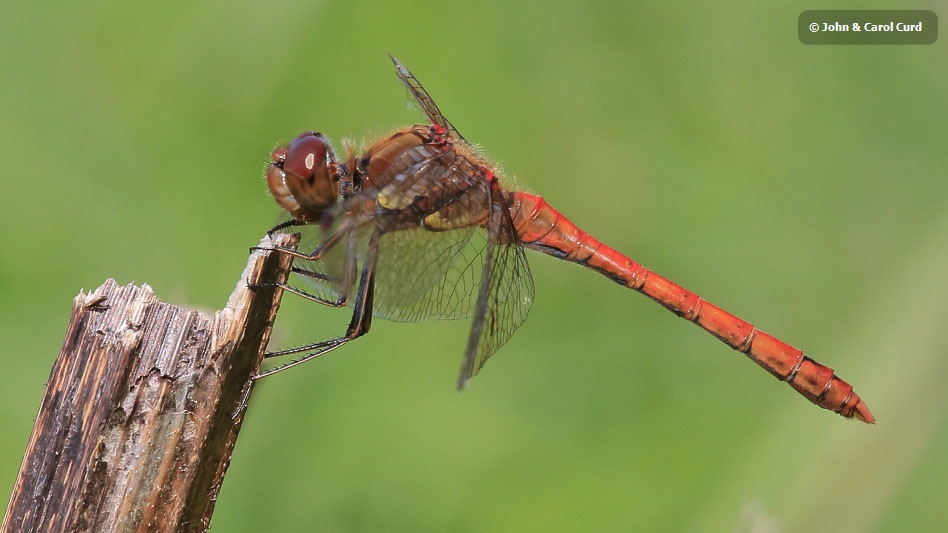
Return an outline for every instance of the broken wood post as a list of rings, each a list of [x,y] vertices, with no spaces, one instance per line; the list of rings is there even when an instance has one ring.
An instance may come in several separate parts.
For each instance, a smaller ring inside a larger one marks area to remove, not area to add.
[[[160,302],[148,285],[119,287],[111,278],[90,294],[80,293],[74,300],[71,318],[60,354],[53,367],[0,532],[94,531],[206,531],[244,415],[236,411],[261,362],[283,291],[266,285],[286,281],[291,257],[261,249],[253,253],[226,307],[209,319],[195,311]],[[260,248],[276,246],[296,247],[296,235],[276,235],[262,239]],[[265,287],[249,289],[248,284]]]

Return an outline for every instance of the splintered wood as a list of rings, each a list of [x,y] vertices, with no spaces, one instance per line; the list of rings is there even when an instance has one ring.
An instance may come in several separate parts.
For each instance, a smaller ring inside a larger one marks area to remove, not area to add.
[[[160,302],[148,285],[119,286],[111,279],[87,295],[81,292],[75,299],[62,350],[53,368],[2,526],[2,532],[53,531],[206,531],[244,415],[236,411],[260,364],[282,293],[268,285],[285,281],[290,265],[290,256],[258,249],[253,253],[226,307],[209,319],[192,310]],[[296,246],[296,236],[279,235],[261,240],[259,247]]]

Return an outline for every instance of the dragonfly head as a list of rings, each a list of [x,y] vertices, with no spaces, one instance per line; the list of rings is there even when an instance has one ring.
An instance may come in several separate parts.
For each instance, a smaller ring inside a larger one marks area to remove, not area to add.
[[[271,154],[271,162],[267,171],[267,180],[270,191],[279,205],[289,212],[295,219],[307,222],[318,221],[323,211],[330,207],[336,202],[339,192],[340,172],[345,172],[344,168],[339,165],[326,139],[319,132],[307,131],[294,138],[287,146],[275,149]]]

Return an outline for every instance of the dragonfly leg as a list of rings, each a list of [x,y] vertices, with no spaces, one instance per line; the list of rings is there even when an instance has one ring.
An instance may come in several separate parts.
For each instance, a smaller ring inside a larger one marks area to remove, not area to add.
[[[251,252],[258,250],[275,251],[288,255],[295,258],[313,261],[317,261],[343,238],[350,238],[353,234],[354,228],[350,225],[344,225],[335,231],[311,253],[301,252],[295,249],[277,246],[272,248],[254,247],[249,248]],[[267,232],[268,234],[276,230],[286,227],[305,225],[304,223],[293,220],[276,226]]]
[[[275,233],[287,228],[305,225],[306,223],[294,218],[276,225],[267,231],[267,236],[271,236]]]
[[[331,307],[347,307],[349,300],[349,296],[348,292],[341,294],[337,299],[333,300],[317,295],[313,294],[284,283],[267,283],[265,284],[257,284],[247,285],[251,288],[278,288],[314,302]],[[326,281],[332,281],[327,275],[319,272],[312,271],[297,267],[292,267],[291,272],[303,276]],[[355,257],[350,254],[347,258],[346,276],[341,282],[341,286],[348,287],[351,285],[352,273],[350,266],[354,266]]]
[[[348,303],[348,294],[343,294],[338,298],[334,300],[315,295],[287,284],[288,283],[269,283],[247,284],[250,289],[267,288],[278,288],[284,291],[294,294],[311,301],[332,307],[345,307]],[[296,267],[292,267],[291,272],[296,273],[302,276],[309,277],[325,281],[331,281],[328,276],[322,273],[311,271]],[[348,279],[343,286],[349,287]]]
[[[321,244],[311,253],[300,252],[294,249],[283,247],[264,248],[260,247],[250,247],[251,252],[259,250],[274,251],[288,255],[295,258],[313,261],[317,261],[322,258],[325,252],[338,243],[341,238],[347,233],[338,231],[328,238],[325,242]]]
[[[258,284],[248,286],[253,289],[266,287],[273,288],[278,288],[282,290],[296,295],[308,300],[324,305],[335,308],[346,307],[348,304],[348,294],[342,294],[338,299],[333,300],[309,293],[291,286],[284,283],[269,283],[265,284]],[[292,271],[296,272],[296,268]]]
[[[296,348],[264,354],[266,358],[310,351],[311,352],[295,360],[263,372],[254,377],[255,380],[271,375],[300,364],[325,354],[352,340],[361,336],[368,332],[371,324],[372,310],[374,295],[375,270],[378,256],[378,243],[383,232],[377,228],[370,237],[354,306],[353,314],[346,333],[344,336]],[[303,291],[296,292],[291,287],[290,291],[298,294]]]
[[[346,245],[344,276],[341,280],[334,280],[324,273],[296,266],[291,267],[291,273],[295,273],[301,276],[329,282],[338,282],[339,286],[347,288],[339,297],[334,300],[315,295],[284,283],[252,284],[248,286],[252,288],[275,287],[315,302],[332,307],[344,307],[348,305],[349,299],[349,289],[355,276],[357,239],[355,231],[351,230],[338,232],[329,238],[311,254],[301,254],[292,249],[279,247],[272,249],[303,261],[314,262],[320,260],[323,254],[345,237]]]
[[[292,219],[276,225],[270,229],[266,233],[267,237],[272,237],[273,234],[289,227],[293,227],[298,226],[305,225],[305,223],[294,219]],[[256,246],[248,248],[251,253],[258,250],[269,250],[269,249]]]

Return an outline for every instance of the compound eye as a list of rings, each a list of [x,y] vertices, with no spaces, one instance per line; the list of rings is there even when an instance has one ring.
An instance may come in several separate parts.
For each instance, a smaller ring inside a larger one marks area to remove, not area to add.
[[[327,143],[323,137],[312,132],[307,132],[294,139],[287,148],[283,168],[287,171],[308,181],[318,174],[327,172],[326,165],[329,148]]]

